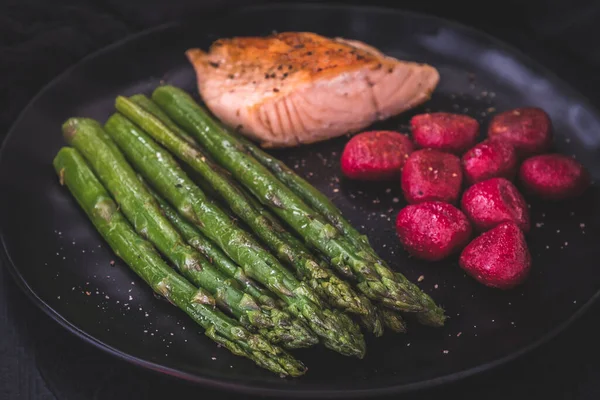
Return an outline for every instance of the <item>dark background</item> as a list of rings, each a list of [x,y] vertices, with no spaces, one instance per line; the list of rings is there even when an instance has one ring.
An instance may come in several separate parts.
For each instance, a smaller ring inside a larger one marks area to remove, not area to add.
[[[144,1],[100,0],[44,0],[4,1],[0,2],[0,140],[30,99],[47,83],[65,69],[89,53],[136,32],[171,20],[203,15],[220,9],[250,3],[242,0],[150,0]],[[13,283],[7,271],[0,267],[0,399],[161,399],[201,397],[217,400],[243,397],[192,386],[137,369],[105,354],[69,334],[32,305]],[[509,0],[487,2],[451,1],[388,1],[372,1],[371,5],[401,6],[406,9],[434,14],[459,21],[490,33],[525,51],[580,90],[596,104],[600,106],[600,22],[600,2],[589,0],[552,1],[534,0],[525,1]],[[600,325],[596,316],[600,311],[600,305],[596,305],[563,334],[537,350],[503,367],[458,383],[401,397],[405,399],[453,398],[474,399],[600,399]],[[358,1],[345,1],[352,4],[366,3]],[[0,189],[0,195],[8,195]]]

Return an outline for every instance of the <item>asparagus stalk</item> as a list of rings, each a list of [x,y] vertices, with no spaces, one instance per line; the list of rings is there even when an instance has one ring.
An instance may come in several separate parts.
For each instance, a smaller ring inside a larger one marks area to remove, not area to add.
[[[260,211],[263,207],[252,202],[244,190],[217,169],[213,163],[209,162],[199,148],[182,139],[177,133],[167,127],[174,124],[164,122],[133,102],[123,97],[118,97],[116,101],[116,108],[133,122],[143,129],[158,142],[187,164],[205,180],[207,184],[218,192],[219,196],[253,231],[274,253],[281,261],[293,267],[303,279],[318,293],[335,306],[344,310],[354,313],[364,315],[368,312],[367,308],[348,283],[340,279],[331,272],[328,267],[320,264],[310,253],[293,241],[297,240],[292,237],[277,223]]]
[[[185,131],[178,126],[156,103],[146,96],[142,94],[135,94],[128,99],[155,117],[172,132],[183,139],[191,145],[199,147],[195,139]],[[203,152],[203,156],[207,158],[213,167],[219,172],[227,177],[231,177],[228,171],[221,167],[212,160],[209,155]],[[201,188],[208,196],[213,198],[218,196],[218,192],[209,185],[204,184],[200,186]],[[203,178],[193,171],[190,177],[199,185],[203,182]]]
[[[303,243],[281,225],[277,218],[259,203],[256,200],[253,196],[248,196],[250,201],[276,231],[280,233],[282,237],[287,243],[300,251],[311,255],[314,261],[320,265],[323,270],[329,271],[328,263],[310,252]],[[361,293],[355,294],[366,311],[366,314],[356,314],[360,322],[363,327],[378,337],[383,335],[384,331],[385,320],[377,307],[371,301],[368,297]],[[306,276],[302,276],[302,271],[298,270],[299,279],[302,279],[310,285],[317,281],[313,279],[306,279]],[[320,293],[322,297],[329,300],[329,304],[335,307],[342,308],[328,297],[326,293]],[[394,326],[390,326],[394,332],[399,332]],[[201,189],[204,186],[200,185]],[[315,291],[319,292],[317,288]]]
[[[195,139],[185,131],[175,124],[161,108],[149,98],[142,94],[135,94],[128,99],[155,116],[170,130],[186,141],[191,144],[196,144]]]
[[[277,303],[266,290],[257,285],[256,283],[246,276],[242,269],[238,266],[215,245],[191,224],[184,220],[165,200],[152,190],[148,189],[156,198],[165,216],[181,234],[187,243],[203,254],[206,258],[222,272],[231,278],[236,279],[243,288],[262,304],[271,307],[275,307]]]
[[[286,303],[290,312],[305,321],[316,334],[321,337],[325,345],[343,354],[363,357],[365,350],[364,339],[355,326],[325,307],[311,289],[299,281],[287,270],[247,232],[236,225],[222,209],[207,199],[205,195],[183,171],[172,156],[143,131],[120,114],[114,114],[106,123],[107,131],[146,180],[154,187],[156,191],[174,206],[182,216],[192,223],[242,268],[247,276],[262,284]]]
[[[258,161],[272,172],[279,180],[285,184],[308,204],[322,215],[341,232],[357,247],[369,252],[374,253],[370,245],[366,236],[359,233],[343,216],[340,210],[333,204],[329,198],[297,174],[281,161],[271,156],[242,135],[231,133],[244,148],[249,153]]]
[[[362,326],[377,337],[382,336],[384,332],[384,327],[386,322],[379,310],[365,295],[361,293],[356,294],[362,305],[367,310],[366,314],[356,314]],[[251,202],[269,222],[276,231],[280,232],[283,239],[287,241],[289,245],[293,246],[301,251],[311,254],[323,269],[328,269],[328,263],[311,253],[304,244],[282,226],[275,216],[263,207],[253,196],[247,197]],[[302,276],[299,271],[298,274],[299,279],[302,279],[310,285],[314,280],[307,280]],[[396,323],[389,327],[395,332],[403,332],[395,329],[398,324]],[[205,186],[199,181],[199,187],[204,190]],[[328,299],[324,293],[319,293],[323,298]],[[330,301],[329,303],[335,307],[338,306]],[[398,314],[397,318],[402,319]],[[218,196],[218,192],[213,195]],[[318,292],[318,288],[313,290]]]
[[[368,238],[356,230],[329,198],[296,173],[281,161],[271,156],[243,136],[231,133],[245,149],[249,153],[259,162],[271,171],[275,176],[341,232],[355,247],[366,253],[370,260],[389,268],[386,262],[378,256],[369,243]],[[443,326],[445,319],[444,310],[436,304],[430,296],[423,292],[414,284],[401,274],[396,272],[397,280],[404,282],[405,286],[420,300],[426,311],[418,314],[418,318],[422,323],[433,326]]]
[[[232,277],[241,276],[240,283],[247,287],[246,282],[249,282],[250,287],[254,289],[254,283],[246,277],[242,270],[238,267],[224,254],[218,249],[207,239],[192,225],[188,223],[169,205],[160,196],[155,195],[165,215],[177,229],[181,232],[183,237],[194,247],[205,254],[214,264],[225,263],[228,275]],[[365,328],[376,336],[382,336],[384,329],[384,325],[386,321],[383,316],[370,300],[362,295],[358,295],[367,309],[367,314],[359,317],[361,323]],[[270,301],[274,301],[258,287],[259,292],[251,292],[255,298],[260,299],[265,297]],[[392,325],[387,325],[395,332],[404,332],[404,330],[397,330],[398,322],[396,322]]]
[[[299,278],[306,282],[332,305],[354,313],[361,314],[360,319],[362,325],[376,336],[382,336],[384,324],[394,332],[405,332],[405,325],[401,316],[389,310],[380,312],[365,296],[352,293],[352,297],[358,299],[360,310],[344,307],[337,299],[344,300],[340,297],[321,288],[341,286],[322,285],[319,281],[326,282],[327,275],[331,274],[326,262],[318,262],[311,257],[311,262],[319,264],[322,270],[321,274],[314,274],[318,269],[311,269],[312,274],[306,272],[301,262],[303,254],[311,254],[299,240],[280,225],[276,218],[251,196],[247,195],[244,188],[239,187],[237,183],[229,180],[229,184],[234,186],[237,191],[241,191],[245,196],[237,201],[250,201],[252,207],[260,213],[287,244],[295,249],[297,254],[292,257],[296,262],[295,268],[299,262],[301,268],[296,268]],[[173,136],[169,133],[160,133],[165,127],[177,136],[185,140],[189,145],[182,144],[178,147],[197,146],[196,140],[172,121],[160,108],[157,104],[143,94],[136,94],[128,99],[155,117],[164,125],[163,129],[158,128],[155,120],[153,125],[142,126],[139,118],[149,118],[130,104],[121,100],[123,104],[120,110],[135,123],[141,126],[157,140],[166,146],[164,142],[159,139],[165,135]],[[223,195],[219,193],[203,179],[196,181],[202,189],[213,197],[217,196],[223,199]],[[200,233],[188,224],[171,209],[167,210],[163,207],[166,215],[170,214],[180,221],[171,220],[176,227],[178,221],[192,228],[198,234]],[[213,171],[229,178],[229,173],[213,163],[207,163]],[[287,256],[292,252],[277,252],[285,258],[281,261],[287,262]],[[352,276],[352,272],[346,268],[343,272],[344,276]],[[329,201],[323,194],[309,185],[316,192]],[[158,136],[152,135],[152,131],[159,129]],[[254,214],[253,219],[260,221],[259,217]],[[264,155],[270,159],[267,154],[258,149]],[[201,250],[206,246],[196,247]],[[185,232],[187,228],[180,225]],[[324,276],[320,280],[318,275]],[[259,298],[257,293],[254,298]],[[241,213],[248,216],[251,214]],[[198,241],[197,237],[192,240]],[[204,157],[208,158],[204,153]]]
[[[357,295],[361,303],[366,308],[367,313],[359,316],[361,324],[369,331],[378,337],[384,334],[384,325],[389,327],[393,331],[399,333],[405,332],[405,330],[398,330],[397,328],[401,323],[395,321],[392,325],[386,324],[387,321],[402,320],[400,316],[384,318],[384,316],[376,306],[363,293],[358,293]],[[278,232],[280,231],[283,237],[293,246],[300,249],[305,252],[310,253],[310,252],[303,243],[283,227],[277,218],[256,200],[253,196],[248,196],[252,203]],[[328,263],[320,257],[315,257],[323,268],[328,268]],[[396,312],[388,310],[386,314],[389,315]]]
[[[305,282],[332,306],[354,314],[359,314],[362,325],[375,335],[380,337],[383,333],[383,321],[376,308],[366,296],[357,294],[348,283],[340,279],[332,272],[327,264],[316,259],[297,238],[281,226],[275,217],[241,187],[219,166],[207,160],[206,155],[201,152],[194,139],[188,136],[185,141],[179,137],[182,130],[151,100],[141,94],[128,99],[121,97],[117,98],[116,105],[117,109],[152,136],[156,140],[189,165],[201,177],[198,181],[200,188],[206,192],[210,191],[228,205],[231,210],[248,224],[251,229],[266,243],[282,262],[286,263],[296,270],[299,279]]]
[[[145,188],[120,152],[95,120],[72,118],[64,124],[63,129],[67,141],[83,154],[99,178],[114,197],[124,214],[132,223],[137,232],[155,245],[177,268],[184,276],[197,286],[205,289],[215,297],[219,306],[227,310],[248,327],[255,327],[272,342],[291,348],[306,347],[316,344],[317,339],[301,321],[293,320],[287,313],[277,309],[259,305],[252,296],[244,292],[235,281],[225,276],[217,269],[201,254],[188,245],[178,232],[164,216],[154,198]]]
[[[163,86],[156,89],[151,98],[179,125],[194,136],[197,141],[223,166],[239,181],[251,191],[261,202],[269,207],[311,245],[317,248],[330,259],[333,265],[350,267],[359,281],[357,287],[370,298],[395,309],[413,312],[422,312],[426,310],[420,297],[406,282],[383,264],[372,262],[365,251],[357,248],[340,234],[338,230],[312,209],[299,197],[274,176],[271,172],[245,151],[242,145],[231,134],[221,127],[185,92],[172,86]]]
[[[281,236],[292,246],[300,251],[311,255],[314,261],[321,265],[322,269],[329,271],[328,263],[324,260],[312,254],[310,250],[296,237],[282,226],[278,219],[263,206],[252,196],[248,196],[251,202],[254,206],[273,227],[276,231],[281,232]],[[365,309],[366,313],[358,316],[361,323],[368,331],[378,337],[383,335],[385,320],[377,308],[368,297],[361,293],[354,294],[359,300],[361,304]],[[397,329],[391,329],[395,332],[399,332]],[[333,302],[334,306],[340,307]]]
[[[249,358],[260,366],[276,373],[284,375],[299,376],[305,373],[306,369],[303,364],[279,348],[269,343],[259,336],[249,332],[233,320],[214,308],[215,300],[202,289],[197,289],[167,266],[150,243],[137,235],[118,209],[114,202],[88,166],[85,160],[75,149],[65,147],[59,151],[53,163],[62,185],[66,185],[99,232],[116,254],[157,293],[163,296],[187,314],[196,322],[204,328],[206,335],[235,354]]]

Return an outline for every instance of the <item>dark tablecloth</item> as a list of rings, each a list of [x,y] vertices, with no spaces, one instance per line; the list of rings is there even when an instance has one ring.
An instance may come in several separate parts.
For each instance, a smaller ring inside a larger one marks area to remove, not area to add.
[[[81,0],[31,1],[0,1],[0,140],[30,99],[50,80],[82,57],[130,34],[163,22],[222,7],[247,3],[243,1],[160,0],[134,1],[107,0],[101,1]],[[242,397],[190,385],[141,370],[105,354],[69,334],[34,306],[15,286],[6,269],[0,267],[0,399],[160,399],[202,397],[216,400]],[[439,2],[422,0],[417,3],[401,2],[404,8],[433,13],[469,24],[503,39],[529,53],[586,94],[595,104],[600,104],[600,45],[597,41],[600,36],[600,5],[593,1],[504,1],[500,3],[455,1]],[[600,399],[600,325],[596,316],[600,311],[600,305],[596,305],[559,337],[528,355],[497,369],[452,385],[408,395],[404,399],[448,398],[479,399]],[[389,0],[372,3],[393,5],[397,2]],[[0,189],[0,195],[8,195]]]

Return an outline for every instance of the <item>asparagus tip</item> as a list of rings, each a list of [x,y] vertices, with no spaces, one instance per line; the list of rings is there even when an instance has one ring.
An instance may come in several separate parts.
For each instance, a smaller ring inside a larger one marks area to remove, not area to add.
[[[445,321],[447,318],[445,314],[444,315],[444,310],[440,307],[436,307],[425,312],[417,314],[417,320],[421,323],[428,326],[433,327],[440,327],[444,326]]]
[[[346,314],[339,312],[325,309],[324,314],[332,326],[328,329],[333,329],[328,335],[323,337],[323,344],[327,347],[340,353],[347,356],[354,356],[360,359],[364,358],[366,351],[366,344],[363,336],[358,327]]]
[[[68,120],[63,123],[62,128],[63,136],[68,143],[71,143],[73,139],[77,132],[78,120],[75,118],[69,118]]]

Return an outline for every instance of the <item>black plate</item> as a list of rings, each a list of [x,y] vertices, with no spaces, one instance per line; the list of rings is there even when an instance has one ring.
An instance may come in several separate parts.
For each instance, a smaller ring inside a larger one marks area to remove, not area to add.
[[[113,110],[114,96],[150,91],[163,80],[195,92],[194,75],[182,52],[190,47],[207,47],[215,38],[236,35],[266,34],[274,30],[303,30],[363,40],[393,56],[434,64],[441,73],[441,84],[427,105],[379,126],[404,130],[410,115],[427,109],[463,112],[479,118],[484,130],[491,112],[518,106],[535,105],[547,109],[555,124],[557,149],[583,161],[596,178],[600,173],[598,151],[600,116],[578,93],[530,59],[483,34],[437,18],[387,10],[309,6],[242,10],[222,19],[165,27],[138,35],[85,59],[46,87],[25,110],[7,138],[0,163],[2,238],[10,269],[17,281],[43,310],[79,336],[101,348],[141,366],[190,380],[236,390],[275,395],[337,395],[343,397],[401,391],[451,381],[485,369],[525,352],[565,327],[592,301],[600,288],[598,232],[600,225],[599,192],[594,188],[578,200],[553,205],[531,200],[533,227],[528,239],[533,258],[533,274],[524,286],[508,293],[486,288],[465,276],[454,261],[431,264],[410,260],[400,247],[394,233],[394,217],[403,204],[398,183],[367,185],[339,180],[338,156],[347,138],[275,153],[335,200],[352,222],[365,230],[382,256],[414,280],[423,275],[422,287],[444,306],[451,317],[444,329],[434,330],[411,324],[409,335],[388,335],[378,340],[368,337],[368,354],[363,361],[345,358],[320,347],[296,353],[311,369],[301,379],[281,379],[229,353],[198,333],[199,329],[170,305],[155,298],[150,290],[120,262],[111,268],[110,261],[115,258],[64,188],[59,186],[50,163],[63,142],[60,131],[61,123],[70,116],[92,117],[104,121]]]

